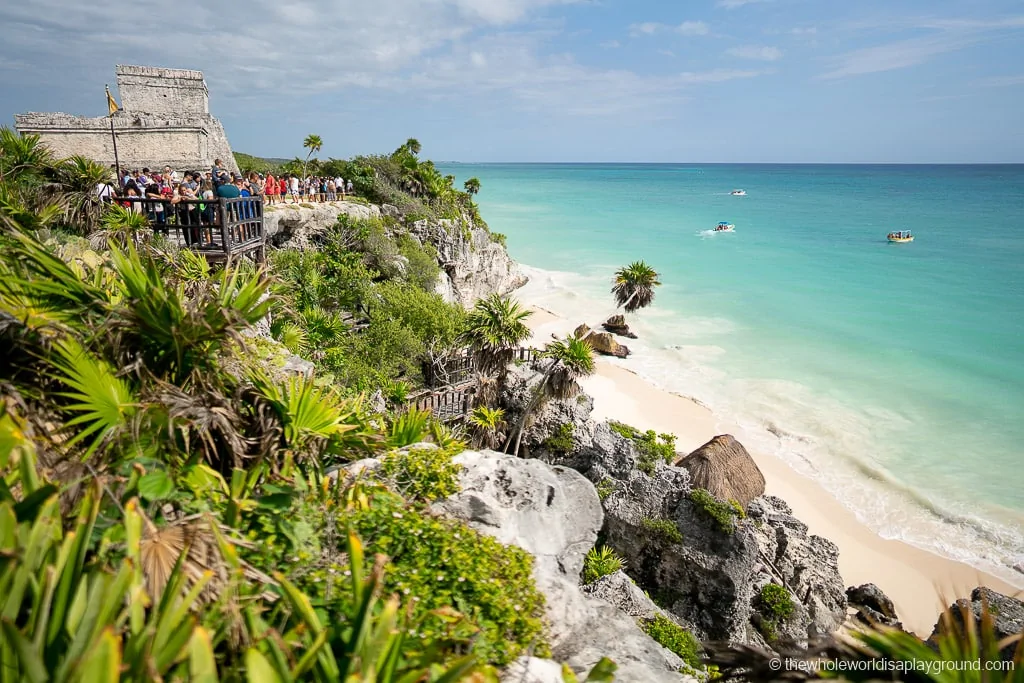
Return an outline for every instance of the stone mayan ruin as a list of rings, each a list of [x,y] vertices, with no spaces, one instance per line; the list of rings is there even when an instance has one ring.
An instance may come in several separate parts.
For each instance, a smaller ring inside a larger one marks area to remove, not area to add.
[[[121,109],[112,116],[121,168],[163,168],[166,164],[177,170],[208,169],[216,158],[221,158],[228,170],[238,170],[222,125],[209,111],[208,90],[201,71],[138,66],[118,65],[115,70]],[[84,117],[61,113],[29,113],[15,116],[15,129],[24,134],[36,134],[57,156],[81,155],[111,165],[115,161],[108,116]],[[103,93],[98,90],[97,99],[103,103]]]

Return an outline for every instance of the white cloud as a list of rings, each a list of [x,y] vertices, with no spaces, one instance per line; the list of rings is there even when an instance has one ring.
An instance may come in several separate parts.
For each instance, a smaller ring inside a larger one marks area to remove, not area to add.
[[[782,51],[776,47],[767,46],[763,47],[755,46],[742,46],[730,48],[726,52],[728,55],[740,58],[764,61],[776,61],[782,57]]]
[[[641,35],[652,35],[665,27],[665,25],[654,22],[644,22],[633,24],[629,27],[630,35],[635,37]]]
[[[716,5],[723,8],[732,9],[738,8],[747,5],[762,2],[767,2],[771,0],[717,0]]]
[[[658,50],[658,53],[664,56],[668,57],[673,58],[676,56],[674,52],[664,49],[660,49],[662,50]]]
[[[693,36],[706,35],[710,33],[710,28],[705,22],[699,21],[685,21],[680,24],[675,26],[654,22],[649,22],[637,23],[630,25],[629,30],[631,37],[637,37],[643,35],[653,35],[657,33],[670,31],[687,36]]]
[[[599,46],[606,49],[616,49],[621,47],[621,43],[617,40],[611,40],[600,43]]]
[[[985,20],[966,18],[911,20],[889,23],[884,27],[932,31],[929,35],[895,41],[848,52],[833,59],[834,68],[817,78],[831,80],[852,76],[890,71],[920,65],[938,56],[984,42],[994,31],[1024,29],[1024,15],[997,19]],[[884,26],[879,24],[863,24],[856,28],[878,29]]]
[[[538,21],[545,8],[566,4],[566,0],[378,0],[371,4],[348,0],[296,0],[285,6],[277,0],[250,0],[244,13],[215,11],[206,0],[178,0],[172,12],[133,12],[131,22],[110,19],[123,15],[123,4],[114,0],[34,0],[30,3],[0,4],[0,88],[9,83],[44,85],[63,99],[81,101],[84,89],[97,89],[111,80],[115,63],[146,64],[203,70],[210,86],[215,111],[221,116],[245,115],[261,109],[281,113],[281,117],[314,116],[319,111],[396,95],[438,100],[469,96],[477,103],[569,115],[612,116],[627,110],[634,117],[669,116],[693,86],[759,76],[760,71],[714,70],[662,75],[584,65],[570,55],[553,53],[562,34],[557,22]],[[685,30],[697,35],[703,29],[694,21]],[[31,65],[27,70],[11,66]]]
[[[677,33],[688,36],[707,35],[710,31],[709,25],[701,21],[684,21],[674,29]]]

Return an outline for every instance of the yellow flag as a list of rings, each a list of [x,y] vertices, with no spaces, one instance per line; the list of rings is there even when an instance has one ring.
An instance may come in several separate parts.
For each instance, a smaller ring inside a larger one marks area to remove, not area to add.
[[[119,107],[110,92],[108,87],[106,91],[109,113],[111,116],[119,110]]]

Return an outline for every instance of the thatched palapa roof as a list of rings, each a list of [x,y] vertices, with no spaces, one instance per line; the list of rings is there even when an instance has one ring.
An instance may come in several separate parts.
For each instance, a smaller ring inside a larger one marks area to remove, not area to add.
[[[730,435],[718,435],[688,455],[679,459],[675,464],[688,470],[693,487],[706,489],[717,498],[723,501],[736,500],[745,508],[753,499],[765,493],[765,478],[752,458],[740,442]]]

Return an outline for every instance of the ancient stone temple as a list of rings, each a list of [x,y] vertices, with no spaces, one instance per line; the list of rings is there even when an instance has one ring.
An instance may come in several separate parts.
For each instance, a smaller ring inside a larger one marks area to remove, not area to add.
[[[208,169],[216,158],[221,158],[228,169],[238,171],[222,124],[209,113],[208,90],[201,71],[119,65],[115,69],[121,108],[113,117],[118,153],[122,168],[143,168],[162,169],[166,164],[177,170]],[[61,113],[28,113],[14,116],[16,129],[23,134],[37,134],[57,156],[82,155],[106,164],[115,163],[109,117],[84,117]],[[104,95],[97,85],[97,99],[102,103]]]

